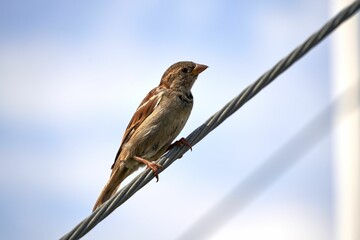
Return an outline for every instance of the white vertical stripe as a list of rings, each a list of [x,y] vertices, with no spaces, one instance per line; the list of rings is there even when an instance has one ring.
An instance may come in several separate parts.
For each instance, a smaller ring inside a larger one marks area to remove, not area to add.
[[[334,113],[334,134],[333,141],[334,147],[335,205],[335,213],[336,235],[335,239],[340,240],[360,240],[360,112],[359,108],[360,94],[360,71],[359,73],[360,63],[359,57],[360,51],[359,46],[360,42],[359,35],[359,12],[348,21],[341,26],[333,35],[332,50],[332,58],[333,94],[334,98],[351,87],[353,95],[347,97],[336,106]],[[332,15],[336,13],[346,6],[353,2],[352,0],[332,0]],[[346,114],[349,104],[357,104],[357,110],[350,114]]]

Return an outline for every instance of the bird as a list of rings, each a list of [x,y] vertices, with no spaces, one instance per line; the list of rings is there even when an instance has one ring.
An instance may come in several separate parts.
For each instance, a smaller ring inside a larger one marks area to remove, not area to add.
[[[170,66],[163,74],[159,85],[151,90],[145,97],[137,108],[128,125],[123,136],[120,146],[111,169],[111,175],[96,201],[93,210],[94,211],[116,193],[120,185],[123,180],[142,166],[146,166],[152,170],[158,182],[158,171],[162,166],[154,162],[166,152],[175,145],[187,145],[191,150],[191,145],[183,138],[172,143],[184,127],[190,115],[193,105],[193,97],[191,89],[199,74],[209,67],[208,66],[190,61],[180,61]]]

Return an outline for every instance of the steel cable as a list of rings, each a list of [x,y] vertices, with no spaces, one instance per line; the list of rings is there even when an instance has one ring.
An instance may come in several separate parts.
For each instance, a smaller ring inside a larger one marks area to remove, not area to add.
[[[228,103],[220,110],[211,117],[204,123],[190,134],[186,139],[193,147],[196,144],[226,119],[269,84],[278,76],[307,53],[327,36],[342,23],[358,11],[360,7],[360,1],[355,1],[341,11],[334,17],[327,22],[322,28],[313,34],[303,43],[296,48],[288,55],[282,59],[271,69],[265,73],[257,80],[245,89],[237,96]],[[111,198],[89,216],[81,222],[73,229],[60,239],[79,239],[86,234],[99,223],[140,189],[155,177],[150,169],[146,169]],[[181,157],[189,149],[185,146],[181,147],[174,147],[156,162],[162,165],[160,172],[164,170],[169,166],[177,159]]]

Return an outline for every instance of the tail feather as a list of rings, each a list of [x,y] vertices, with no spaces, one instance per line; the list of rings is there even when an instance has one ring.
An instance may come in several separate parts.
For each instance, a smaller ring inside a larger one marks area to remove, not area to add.
[[[109,180],[101,192],[94,206],[93,211],[94,211],[100,206],[114,195],[119,187],[121,182],[134,171],[126,167],[122,164],[118,167],[114,168],[111,175]]]

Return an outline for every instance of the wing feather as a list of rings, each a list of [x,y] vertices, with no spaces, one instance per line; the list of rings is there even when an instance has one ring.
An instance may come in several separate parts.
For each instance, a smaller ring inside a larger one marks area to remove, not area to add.
[[[121,152],[122,148],[123,145],[126,144],[133,135],[135,131],[139,128],[146,118],[153,112],[156,107],[160,102],[163,92],[163,87],[159,87],[152,89],[143,100],[140,104],[130,121],[127,127],[125,132],[119,149],[117,153],[113,164],[111,168],[111,170],[114,166]]]

